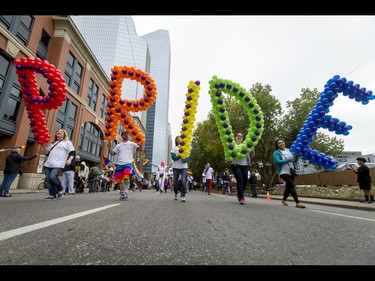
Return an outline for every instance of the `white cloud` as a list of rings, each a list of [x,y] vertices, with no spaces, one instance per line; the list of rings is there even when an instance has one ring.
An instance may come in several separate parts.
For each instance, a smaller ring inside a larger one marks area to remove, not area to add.
[[[324,89],[324,84],[336,74],[364,87],[375,92],[375,38],[373,34],[375,27],[375,16],[132,16],[139,36],[161,29],[169,30],[171,46],[171,70],[169,114],[173,138],[180,132],[186,91],[190,80],[198,80],[202,83],[196,117],[197,122],[205,120],[210,109],[212,108],[208,91],[209,87],[208,83],[213,75],[236,82],[248,90],[256,82],[270,85],[273,89],[272,94],[285,105],[287,100],[292,100],[300,94],[302,88],[317,88],[321,93]],[[364,154],[375,153],[375,134],[373,126],[375,119],[375,100],[364,106],[342,95],[336,99],[329,113],[353,126],[348,136],[337,136],[345,141],[345,150],[360,151]]]

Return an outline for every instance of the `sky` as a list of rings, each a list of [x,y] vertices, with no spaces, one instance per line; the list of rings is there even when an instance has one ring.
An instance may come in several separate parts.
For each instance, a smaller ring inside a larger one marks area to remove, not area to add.
[[[195,124],[204,121],[212,108],[209,92],[209,81],[215,76],[238,83],[248,91],[255,83],[269,84],[272,89],[271,94],[277,98],[286,112],[286,102],[299,97],[303,88],[316,89],[320,92],[324,92],[324,84],[336,74],[375,93],[375,16],[156,16],[132,16],[138,37],[159,29],[169,30],[171,55],[169,111],[169,121],[171,125],[172,139],[180,133],[183,113],[189,81],[201,81]],[[347,136],[337,135],[324,129],[318,129],[331,137],[335,136],[344,141],[344,151],[359,151],[363,154],[375,154],[375,99],[364,105],[340,94],[328,113],[353,127]]]

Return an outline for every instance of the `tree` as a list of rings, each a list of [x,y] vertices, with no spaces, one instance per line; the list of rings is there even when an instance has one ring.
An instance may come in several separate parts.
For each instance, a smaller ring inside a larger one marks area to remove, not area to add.
[[[292,101],[287,101],[287,113],[283,117],[281,123],[280,131],[287,146],[290,147],[293,142],[297,137],[307,118],[312,109],[315,105],[320,96],[320,94],[316,88],[312,90],[302,88],[300,96]],[[311,144],[311,148],[330,156],[335,157],[341,154],[344,148],[343,141],[335,137],[330,137],[322,132],[318,132],[314,137],[314,139]]]
[[[276,172],[275,171],[273,163],[274,141],[278,134],[278,125],[283,112],[280,102],[271,94],[272,88],[268,85],[263,85],[260,83],[255,83],[249,91],[254,97],[257,100],[258,104],[262,110],[264,118],[264,125],[265,129],[263,132],[262,137],[255,148],[255,156],[253,160],[251,169],[258,171],[261,177],[262,181],[265,185],[265,189],[268,190],[272,187],[274,177]]]

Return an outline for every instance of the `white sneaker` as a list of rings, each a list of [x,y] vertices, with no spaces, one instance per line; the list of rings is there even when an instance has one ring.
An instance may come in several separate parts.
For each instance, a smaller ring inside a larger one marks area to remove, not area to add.
[[[186,201],[185,197],[181,197],[181,202],[186,202]]]
[[[179,195],[175,194],[174,200],[178,200],[178,196]]]

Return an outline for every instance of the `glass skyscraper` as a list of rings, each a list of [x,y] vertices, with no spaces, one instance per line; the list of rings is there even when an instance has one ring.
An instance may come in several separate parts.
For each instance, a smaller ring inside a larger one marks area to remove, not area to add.
[[[170,129],[168,122],[169,89],[170,71],[170,49],[169,32],[165,30],[158,30],[140,37],[137,36],[133,20],[130,16],[93,16],[71,16],[71,18],[108,76],[109,79],[112,66],[133,66],[147,72],[155,81],[157,89],[157,97],[155,103],[146,111],[136,112],[131,114],[138,116],[146,130],[146,142],[145,147],[147,159],[156,165],[163,161],[169,164],[170,160],[169,152],[170,148]],[[131,99],[140,99],[144,93],[144,87],[139,83],[129,79],[123,80],[122,98]],[[144,173],[150,173],[152,169],[151,164],[144,167]]]

